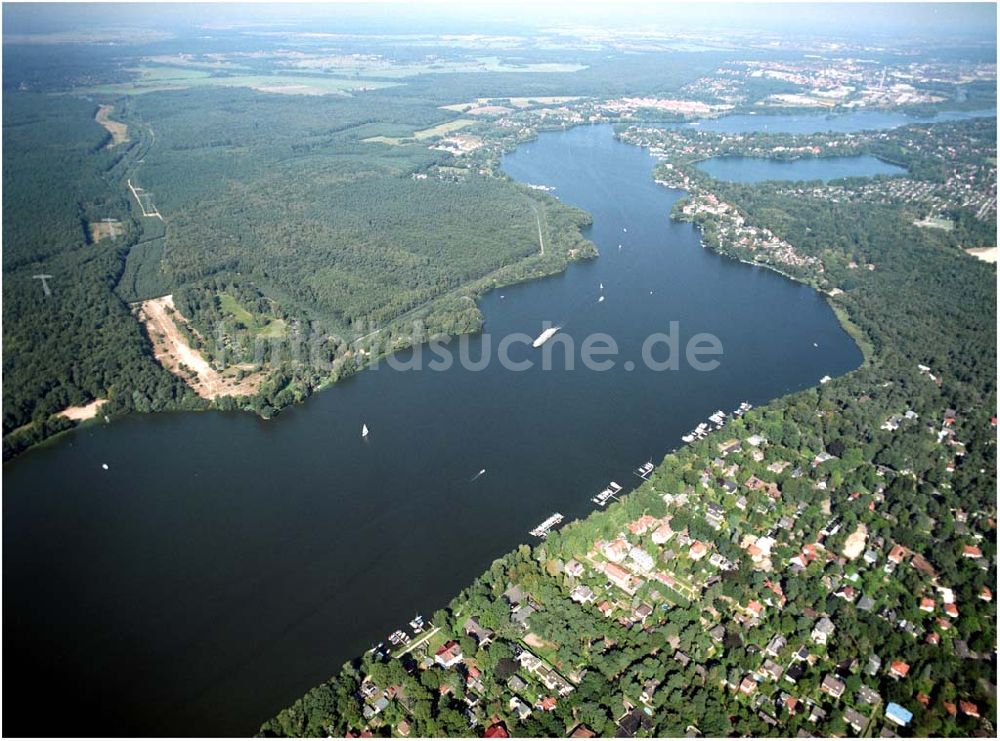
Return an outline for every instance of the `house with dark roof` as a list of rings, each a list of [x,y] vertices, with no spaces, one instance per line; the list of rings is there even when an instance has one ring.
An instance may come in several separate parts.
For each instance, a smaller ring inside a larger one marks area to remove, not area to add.
[[[848,707],[845,710],[842,716],[845,722],[853,728],[856,733],[860,734],[867,725],[868,721],[867,717],[852,708]]]
[[[842,695],[846,688],[845,683],[831,674],[827,674],[824,678],[820,686],[820,690],[838,700]]]
[[[463,629],[466,635],[475,639],[479,647],[484,647],[492,641],[494,636],[493,632],[481,626],[474,618],[470,617],[464,622]]]
[[[881,703],[882,701],[881,695],[875,690],[863,684],[857,691],[856,696],[859,704],[870,705],[876,705]]]

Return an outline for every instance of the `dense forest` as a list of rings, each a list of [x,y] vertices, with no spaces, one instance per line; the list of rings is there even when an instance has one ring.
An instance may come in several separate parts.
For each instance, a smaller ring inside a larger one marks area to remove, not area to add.
[[[212,359],[260,364],[269,374],[255,399],[217,399],[220,408],[247,408],[265,416],[358,369],[350,345],[363,335],[382,329],[384,352],[406,346],[411,323],[420,321],[428,334],[477,331],[483,320],[473,300],[489,288],[560,271],[571,260],[596,254],[579,233],[588,217],[542,193],[463,169],[449,172],[454,156],[419,144],[396,146],[362,141],[377,135],[403,135],[445,121],[452,115],[421,99],[311,98],[268,95],[237,89],[204,89],[113,100],[117,118],[129,124],[129,142],[110,148],[111,136],[94,121],[94,100],[26,92],[7,93],[4,115],[4,181],[8,183],[4,223],[5,378],[4,445],[6,457],[72,424],[56,412],[107,397],[102,414],[175,408],[202,408],[207,405],[158,364],[129,303],[176,292],[183,314],[202,337],[224,339],[198,348]],[[124,234],[91,244],[87,224],[109,218],[122,221]],[[126,185],[138,186],[163,219],[145,217]],[[319,349],[305,362],[295,355],[291,340],[311,343]],[[219,289],[233,286],[252,297],[243,305]],[[50,275],[51,297],[32,275]],[[539,227],[548,248],[540,255]]]
[[[97,105],[84,100],[7,92],[3,114],[4,140],[3,176],[5,185],[3,230],[4,376],[4,453],[5,457],[72,424],[69,420],[51,415],[73,405],[84,405],[98,398],[109,398],[104,414],[198,405],[191,391],[153,359],[146,339],[125,302],[115,292],[129,246],[139,232],[133,223],[127,235],[91,245],[85,228],[88,220],[115,216],[130,223],[128,205],[121,193],[103,177],[106,169],[114,164],[116,155],[104,147],[109,137],[93,120]],[[47,296],[37,275],[46,275],[51,295]]]

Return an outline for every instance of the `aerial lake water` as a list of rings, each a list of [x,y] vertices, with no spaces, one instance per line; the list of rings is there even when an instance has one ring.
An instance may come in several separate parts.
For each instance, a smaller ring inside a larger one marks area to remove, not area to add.
[[[614,336],[624,359],[638,360],[643,339],[678,322],[682,343],[698,332],[713,332],[725,348],[717,371],[658,371],[619,362],[613,370],[508,371],[493,362],[482,372],[370,369],[267,422],[241,412],[143,415],[83,427],[4,466],[4,692],[9,734],[32,733],[56,701],[71,732],[94,735],[252,735],[261,722],[418,613],[429,616],[505,551],[532,540],[527,531],[554,511],[576,519],[593,510],[589,499],[612,479],[634,487],[633,468],[681,445],[681,436],[717,409],[732,410],[745,399],[757,405],[857,368],[862,356],[817,292],[770,272],[704,251],[693,226],[669,221],[670,207],[683,193],[662,188],[650,179],[654,161],[645,151],[616,141],[609,125],[545,134],[505,158],[504,168],[516,180],[553,187],[555,196],[594,215],[588,235],[602,255],[555,277],[493,292],[481,301],[492,340],[516,331],[535,337],[545,321],[557,322],[578,345],[594,331]],[[485,337],[471,338],[471,357],[480,357]],[[518,344],[512,354],[531,359],[539,352]],[[358,432],[365,422],[373,432],[365,441]]]
[[[857,110],[845,113],[831,114],[807,112],[776,115],[758,114],[737,114],[708,120],[678,124],[674,123],[664,125],[696,128],[722,133],[742,133],[755,132],[801,134],[809,134],[830,132],[837,133],[849,133],[865,130],[884,130],[917,123],[939,123],[997,116],[995,107],[991,109],[943,111],[932,115],[910,115],[894,111],[866,110]]]
[[[712,158],[696,164],[698,168],[717,180],[746,183],[752,183],[773,180],[804,181],[829,180],[852,177],[871,177],[879,175],[903,175],[907,172],[906,168],[889,163],[870,155],[800,158],[793,160],[779,160],[763,158],[729,156]]]

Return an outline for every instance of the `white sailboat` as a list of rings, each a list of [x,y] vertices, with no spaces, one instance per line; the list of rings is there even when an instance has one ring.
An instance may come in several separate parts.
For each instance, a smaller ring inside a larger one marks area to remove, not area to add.
[[[369,434],[369,429],[366,424],[363,424],[361,433],[363,438],[366,438]]]
[[[602,281],[600,284],[600,289],[603,293],[604,290],[604,286]]]

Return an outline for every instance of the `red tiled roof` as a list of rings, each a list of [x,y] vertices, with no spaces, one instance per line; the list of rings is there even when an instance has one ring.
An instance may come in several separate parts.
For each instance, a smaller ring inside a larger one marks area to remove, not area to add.
[[[908,674],[910,667],[906,662],[896,660],[891,663],[890,668],[891,672],[899,676],[904,677]]]
[[[963,713],[971,717],[979,717],[979,712],[976,704],[965,700],[959,700],[959,707]]]
[[[505,727],[502,723],[497,723],[487,728],[484,734],[484,738],[509,738],[509,734]]]

